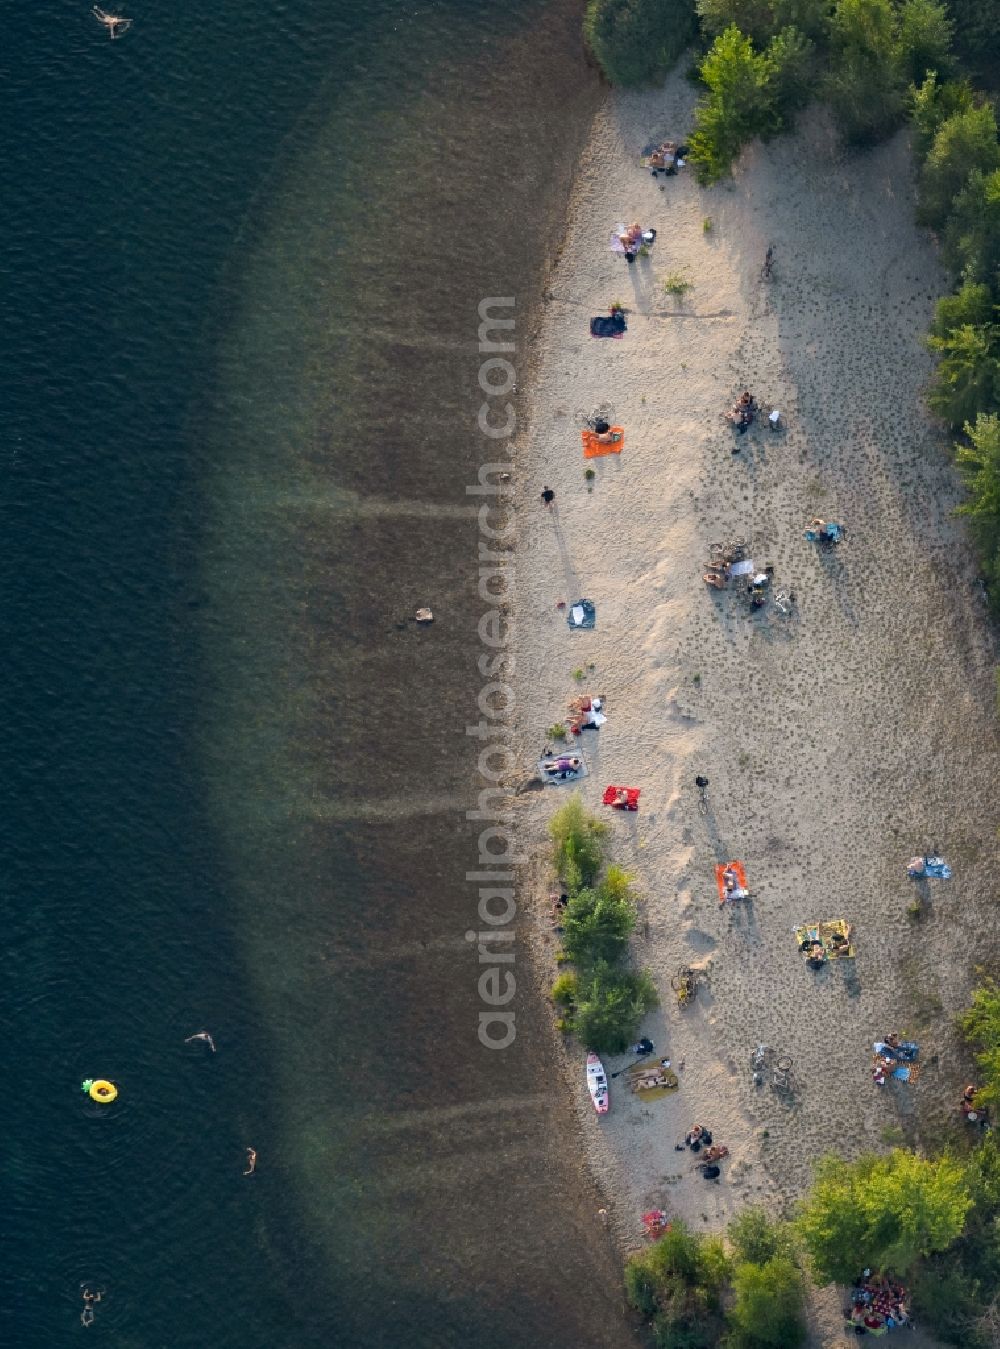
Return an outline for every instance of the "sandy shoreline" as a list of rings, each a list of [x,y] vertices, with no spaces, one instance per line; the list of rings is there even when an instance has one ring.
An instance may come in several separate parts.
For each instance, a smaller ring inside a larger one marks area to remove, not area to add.
[[[845,158],[822,115],[810,115],[800,133],[748,153],[733,183],[703,192],[689,173],[654,181],[636,162],[644,141],[689,130],[693,91],[678,75],[660,92],[609,98],[579,169],[561,258],[534,354],[530,430],[521,447],[516,639],[522,760],[530,764],[577,691],[607,695],[609,723],[582,741],[591,768],[582,796],[594,811],[608,782],[641,787],[639,815],[609,813],[615,858],[635,873],[643,899],[634,956],[653,971],[663,1004],[644,1029],[681,1069],[678,1093],[645,1105],[618,1089],[606,1122],[589,1113],[579,1047],[570,1043],[566,1063],[591,1164],[609,1194],[614,1232],[624,1249],[638,1244],[638,1214],[653,1202],[711,1229],[751,1201],[786,1209],[807,1182],[811,1160],[834,1146],[849,1155],[897,1139],[937,1145],[956,1125],[954,1103],[968,1068],[951,1028],[970,986],[974,953],[988,944],[996,819],[984,809],[1000,762],[993,706],[995,652],[963,527],[951,514],[959,496],[942,437],[919,401],[932,365],[922,343],[933,301],[944,288],[929,237],[914,227],[911,169],[903,136],[863,158]],[[750,616],[736,594],[711,594],[699,579],[710,541],[735,534],[751,537],[757,563],[773,562],[777,588],[796,592],[795,613]],[[926,1070],[918,1085],[876,1089],[869,1078],[870,1041],[895,1028],[919,1039]],[[854,923],[858,958],[813,974],[795,949],[795,924],[837,917]],[[627,434],[622,456],[597,460],[593,491],[585,484],[576,411],[610,400]],[[721,1185],[706,1185],[673,1145],[697,1119],[732,1151]],[[743,386],[784,415],[782,436],[755,426],[736,453],[722,413]],[[937,847],[954,865],[954,880],[931,887],[923,918],[908,917],[907,857]],[[798,1086],[790,1100],[751,1084],[749,1053],[760,1040],[793,1057]],[[628,269],[607,247],[611,228],[633,218],[660,231],[652,259]],[[753,904],[719,910],[712,867],[733,856],[747,863]],[[541,854],[546,820],[564,797],[550,788],[518,802],[528,851]],[[850,540],[833,558],[803,540],[801,527],[814,513],[844,521]],[[710,963],[711,985],[682,1013],[670,992],[670,974],[691,963]],[[631,312],[623,341],[592,340],[587,321],[619,298]],[[535,867],[533,929],[551,962],[544,868]],[[839,1341],[835,1298],[821,1296],[814,1314],[814,1344]],[[596,630],[571,633],[557,602],[595,601]],[[711,811],[701,817],[691,782],[698,771],[711,779]],[[659,284],[671,272],[684,272],[693,289],[677,302]],[[759,279],[766,246],[775,243],[774,281]],[[557,491],[554,516],[537,503],[544,484]],[[578,685],[572,671],[594,662],[595,672]]]

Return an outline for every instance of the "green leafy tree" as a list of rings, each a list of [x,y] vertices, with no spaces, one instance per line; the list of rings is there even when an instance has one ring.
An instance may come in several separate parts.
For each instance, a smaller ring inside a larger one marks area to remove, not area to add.
[[[971,111],[975,106],[972,88],[967,81],[941,81],[932,69],[918,87],[911,87],[910,94],[911,115],[915,129],[914,149],[920,162],[925,159],[943,122],[957,113]]]
[[[962,509],[971,519],[981,545],[996,569],[1000,550],[1000,417],[992,414],[980,416],[974,424],[965,427],[971,445],[957,449],[959,464],[972,498]],[[976,1047],[976,1059],[982,1073],[979,1099],[996,1113],[1000,1113],[1000,986],[988,979],[974,991],[971,1007],[960,1018],[962,1032]],[[994,569],[994,580],[1000,578]]]
[[[574,1033],[587,1048],[600,1052],[623,1052],[634,1039],[643,1016],[657,1005],[658,1000],[654,985],[647,972],[616,969],[605,962],[597,962],[578,982],[577,1000],[572,1022]]]
[[[967,184],[971,173],[977,170],[987,174],[1000,167],[1000,145],[993,108],[985,104],[950,116],[939,127],[920,173],[918,216],[921,222],[939,230],[946,222],[956,197]]]
[[[995,406],[1000,392],[1000,365],[998,361],[997,328],[992,325],[963,324],[949,330],[944,336],[930,335],[927,340],[929,347],[939,355],[935,381],[927,396],[929,407],[955,427],[960,427],[974,419],[981,410]]]
[[[988,285],[966,281],[955,293],[943,296],[937,301],[930,331],[934,337],[945,338],[951,330],[965,325],[982,326],[990,323],[994,314],[994,300]]]
[[[949,7],[955,23],[955,45],[962,62],[978,82],[996,86],[996,74],[1000,59],[1000,26],[997,22],[997,12],[994,0],[949,0]]]
[[[698,0],[697,7],[703,35],[713,40],[728,28],[735,26],[759,48],[764,46],[775,31],[774,11],[770,0]]]
[[[607,78],[614,84],[628,86],[653,83],[663,78],[692,39],[695,29],[695,13],[693,0],[589,0],[584,19],[584,33],[586,41]]]
[[[833,7],[833,0],[772,0],[773,21],[773,31],[778,32],[791,26],[817,44],[825,43],[828,38]]]
[[[994,295],[1000,297],[1000,169],[987,174],[978,169],[972,171],[965,186],[954,199],[951,214],[945,227],[944,244],[947,261],[954,271],[973,281],[990,287]]]
[[[797,1227],[820,1281],[848,1283],[862,1267],[893,1270],[904,1276],[921,1257],[947,1248],[961,1234],[972,1200],[964,1167],[947,1155],[932,1161],[899,1148],[884,1156],[866,1154],[852,1164],[830,1154],[818,1163],[813,1187],[801,1206]]]
[[[769,86],[781,125],[789,124],[793,113],[809,101],[815,79],[814,42],[795,27],[788,27],[781,30],[772,40],[764,54],[769,68]]]
[[[945,6],[933,0],[906,0],[899,13],[896,58],[898,68],[902,78],[915,84],[921,83],[930,71],[946,77],[954,67],[951,49],[953,26]]]
[[[837,0],[831,25],[832,48],[832,71],[827,82],[827,95],[845,140],[854,145],[872,144],[893,130],[901,117],[904,105],[904,85],[897,69],[896,16],[891,0]]]
[[[548,827],[553,847],[553,862],[570,893],[593,882],[602,864],[602,841],[608,832],[606,823],[587,813],[579,794],[575,793],[551,817]]]
[[[690,151],[700,182],[715,182],[727,172],[743,145],[756,135],[768,135],[780,125],[773,87],[774,71],[766,56],[755,52],[751,40],[732,24],[716,38],[700,67],[701,78],[708,91],[696,109],[695,128],[690,144]]]
[[[729,1313],[729,1322],[733,1330],[727,1341],[735,1349],[793,1349],[805,1340],[804,1301],[804,1280],[802,1272],[788,1255],[776,1255],[763,1263],[744,1262],[737,1264],[733,1274],[734,1301]]]
[[[567,956],[576,964],[588,964],[598,961],[614,962],[623,956],[636,921],[636,905],[628,874],[618,867],[609,867],[606,878],[595,889],[583,889],[572,896],[565,910],[563,921],[563,946]]]

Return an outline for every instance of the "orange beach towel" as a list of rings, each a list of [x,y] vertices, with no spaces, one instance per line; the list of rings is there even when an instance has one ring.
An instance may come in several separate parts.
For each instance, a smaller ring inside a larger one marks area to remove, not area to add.
[[[584,429],[581,433],[584,457],[588,459],[611,454],[620,454],[624,444],[624,428],[615,426],[609,429],[618,438],[610,443],[600,442],[595,431]]]
[[[719,899],[720,904],[724,904],[730,895],[726,892],[724,874],[730,867],[737,877],[737,887],[742,890],[748,889],[744,867],[741,861],[734,860],[726,864],[718,864],[715,869]]]

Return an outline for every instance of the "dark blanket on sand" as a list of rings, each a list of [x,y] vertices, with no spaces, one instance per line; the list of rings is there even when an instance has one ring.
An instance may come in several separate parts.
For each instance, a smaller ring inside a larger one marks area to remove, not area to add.
[[[627,329],[625,314],[617,313],[611,316],[598,316],[590,319],[590,331],[592,336],[600,338],[620,338]]]

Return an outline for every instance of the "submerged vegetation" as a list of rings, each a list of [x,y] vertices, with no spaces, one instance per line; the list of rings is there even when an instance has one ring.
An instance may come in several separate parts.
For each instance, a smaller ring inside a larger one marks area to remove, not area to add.
[[[604,861],[603,844],[608,826],[587,813],[578,794],[573,796],[553,816],[549,824],[553,862],[568,896],[562,911],[563,946],[559,961],[571,963],[575,969],[559,975],[550,993],[561,1013],[560,1029],[574,1033],[587,1048],[600,1052],[621,1052],[635,1039],[642,1017],[658,1003],[655,988],[647,972],[626,967],[628,943],[636,921],[636,900],[630,875],[611,863],[600,877]]]

